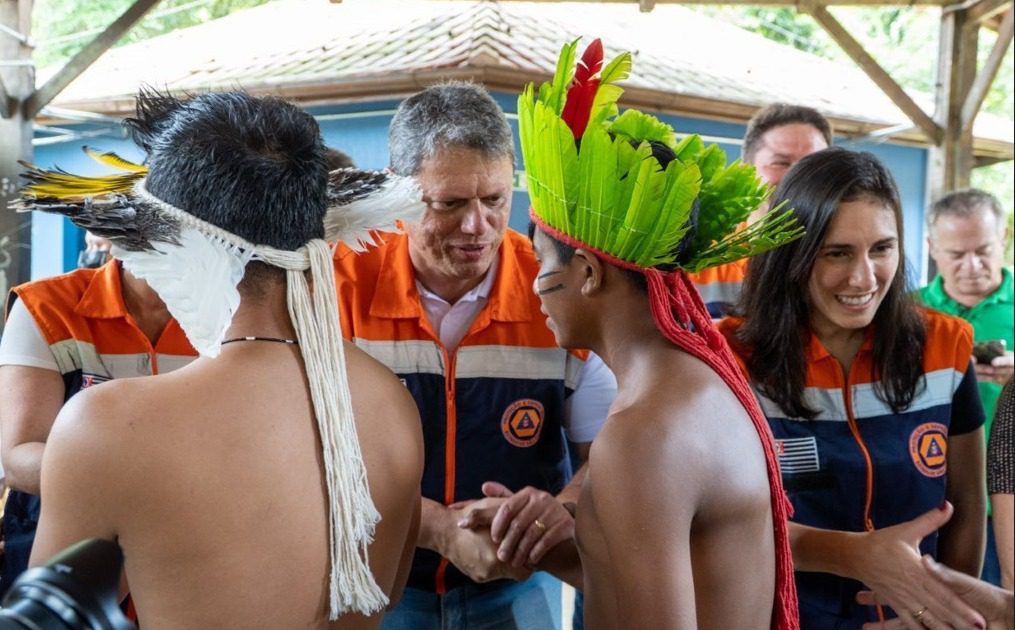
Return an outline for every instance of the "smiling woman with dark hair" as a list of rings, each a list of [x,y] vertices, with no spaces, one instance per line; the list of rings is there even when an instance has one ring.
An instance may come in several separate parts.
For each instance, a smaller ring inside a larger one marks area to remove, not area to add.
[[[804,238],[751,259],[738,311],[745,317],[725,319],[720,325],[750,379],[778,443],[783,480],[795,509],[791,533],[803,628],[856,628],[885,614],[854,602],[862,582],[878,591],[897,612],[918,624],[969,622],[977,617],[971,609],[955,611],[940,605],[940,588],[919,562],[921,553],[932,553],[951,566],[978,576],[984,525],[982,411],[971,365],[972,337],[970,327],[959,319],[916,308],[907,295],[901,207],[894,180],[874,155],[832,147],[801,159],[782,181],[771,203],[789,203],[807,232]]]

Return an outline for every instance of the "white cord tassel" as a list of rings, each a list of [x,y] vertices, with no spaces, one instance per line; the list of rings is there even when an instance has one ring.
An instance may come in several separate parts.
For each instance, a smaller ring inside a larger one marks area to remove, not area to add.
[[[365,467],[355,426],[337,305],[337,298],[331,252],[326,242],[315,239],[302,248],[309,256],[313,287],[312,297],[303,271],[288,270],[288,305],[305,365],[322,444],[330,509],[331,536],[330,620],[348,609],[367,615],[382,610],[388,603],[387,596],[375,581],[368,564],[368,546],[372,541],[375,527],[380,518],[369,493]]]

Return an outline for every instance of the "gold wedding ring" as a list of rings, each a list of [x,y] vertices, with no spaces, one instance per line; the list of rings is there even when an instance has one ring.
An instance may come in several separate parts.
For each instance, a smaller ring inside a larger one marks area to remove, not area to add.
[[[927,607],[922,608],[916,612],[911,613],[912,617],[916,620],[920,620],[923,614],[927,611]]]
[[[533,523],[539,530],[543,531],[546,529],[546,525],[539,519],[538,518],[533,521]],[[921,615],[922,613],[924,611],[921,611]]]

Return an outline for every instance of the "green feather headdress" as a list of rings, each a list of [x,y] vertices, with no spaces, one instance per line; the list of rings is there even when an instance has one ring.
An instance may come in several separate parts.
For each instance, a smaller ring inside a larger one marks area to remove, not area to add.
[[[699,136],[691,134],[678,143],[673,128],[652,116],[630,108],[620,115],[617,102],[623,90],[615,84],[631,75],[632,56],[625,51],[604,66],[602,45],[598,38],[590,45],[575,68],[577,39],[563,46],[552,82],[542,84],[537,92],[530,83],[519,98],[518,109],[521,144],[534,219],[558,233],[639,268],[674,267],[693,272],[766,251],[802,236],[790,209],[775,208],[758,221],[740,230],[741,224],[766,200],[771,189],[757,177],[753,166],[736,161],[727,167],[725,153],[716,145],[706,146]],[[663,168],[653,156],[650,141],[669,146],[677,156]],[[690,220],[696,199],[699,205],[696,226]]]

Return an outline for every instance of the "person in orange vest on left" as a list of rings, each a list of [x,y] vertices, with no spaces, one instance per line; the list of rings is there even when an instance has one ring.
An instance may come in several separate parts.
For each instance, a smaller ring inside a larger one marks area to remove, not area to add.
[[[196,357],[196,353],[158,295],[146,283],[124,270],[118,262],[109,260],[109,242],[89,233],[79,261],[81,268],[62,275],[29,282],[13,288],[7,299],[6,324],[0,345],[0,422],[3,466],[10,491],[4,510],[3,525],[5,547],[0,596],[27,567],[40,511],[40,473],[46,441],[54,421],[62,406],[79,391],[112,379],[164,373],[182,367]]]

